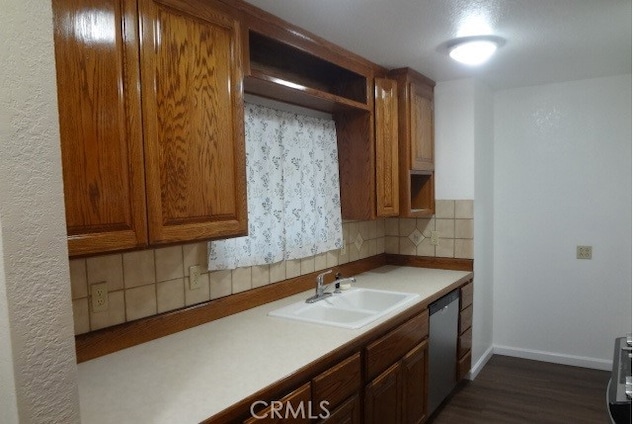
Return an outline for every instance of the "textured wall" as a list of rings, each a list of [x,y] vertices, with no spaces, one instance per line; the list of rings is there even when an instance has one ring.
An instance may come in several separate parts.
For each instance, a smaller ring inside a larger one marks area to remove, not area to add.
[[[495,95],[495,254],[494,341],[500,352],[514,355],[609,369],[614,338],[631,330],[631,75],[612,77],[499,91]],[[593,260],[576,260],[576,245],[593,245]]]
[[[9,359],[6,346],[0,351],[0,366],[4,367],[7,362],[13,363],[19,421],[26,423],[68,423],[79,422],[70,286],[66,246],[58,129],[51,3],[32,0],[8,0],[3,2],[0,17],[0,56],[2,60],[0,72],[0,209],[4,274],[0,280],[7,297],[0,302],[0,313],[9,317],[12,353]],[[16,419],[15,414],[9,413],[8,424]],[[10,385],[3,386],[2,390],[10,390]]]
[[[3,343],[0,343],[0,382],[2,382],[2,390],[0,390],[0,423],[12,423],[18,420],[12,352],[12,345],[10,337],[10,326],[6,293],[5,286],[4,267],[2,243],[0,243],[0,339]],[[0,219],[0,240],[2,240],[2,224]]]

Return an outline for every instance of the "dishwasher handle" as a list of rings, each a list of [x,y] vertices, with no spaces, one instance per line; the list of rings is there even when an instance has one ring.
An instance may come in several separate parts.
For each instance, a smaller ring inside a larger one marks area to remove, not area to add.
[[[444,309],[453,302],[459,298],[459,294],[460,290],[456,289],[434,302],[429,305],[429,316],[430,316]]]

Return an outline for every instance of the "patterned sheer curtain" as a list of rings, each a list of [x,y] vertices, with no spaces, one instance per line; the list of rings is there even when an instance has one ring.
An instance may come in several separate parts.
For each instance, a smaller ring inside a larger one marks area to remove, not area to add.
[[[336,130],[333,121],[282,111],[248,103],[245,106],[245,135],[246,145],[249,236],[209,242],[209,270],[216,270],[274,263],[286,260],[303,258],[339,248],[343,245],[341,218]]]

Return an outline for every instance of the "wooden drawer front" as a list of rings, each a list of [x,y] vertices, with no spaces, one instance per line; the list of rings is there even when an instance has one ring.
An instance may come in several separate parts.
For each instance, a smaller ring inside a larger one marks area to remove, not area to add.
[[[472,319],[473,305],[471,305],[460,312],[459,321],[459,329],[458,334],[461,334],[471,327],[472,323]]]
[[[244,424],[269,423],[302,423],[311,422],[308,412],[308,407],[311,402],[311,385],[308,383],[290,393],[281,399],[282,404],[282,408],[278,410],[273,409],[269,406],[265,408],[250,418],[244,421]],[[287,417],[286,410],[298,412],[297,414],[291,412]],[[291,406],[287,407],[288,403]]]
[[[348,358],[316,377],[312,381],[312,395],[314,406],[314,411],[317,415],[322,412],[321,406],[333,410],[345,400],[354,394],[359,390],[361,383],[361,358],[359,352]]]
[[[361,408],[359,395],[355,395],[330,413],[330,416],[320,422],[323,424],[359,424],[361,421],[360,414]],[[322,411],[317,415],[320,417],[326,416],[326,411]]]
[[[470,351],[462,357],[462,358],[458,360],[457,369],[457,380],[459,381],[463,379],[470,370],[471,360],[471,351]]]
[[[458,341],[458,359],[462,358],[464,355],[470,351],[472,342],[472,328],[468,328],[463,334],[459,336]]]
[[[461,288],[461,293],[460,310],[462,310],[466,308],[473,303],[473,284],[472,282],[465,285]]]
[[[424,311],[381,338],[367,346],[365,350],[366,354],[366,380],[368,381],[375,377],[401,358],[427,336],[428,332],[428,312]]]

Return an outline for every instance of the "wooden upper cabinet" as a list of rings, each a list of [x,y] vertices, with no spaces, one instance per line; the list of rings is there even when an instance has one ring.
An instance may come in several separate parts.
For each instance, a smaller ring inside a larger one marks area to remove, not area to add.
[[[399,163],[400,217],[413,217],[430,216],[435,213],[435,180],[434,151],[434,111],[433,92],[434,84],[431,80],[409,68],[403,68],[390,71],[389,76],[398,82],[399,156]]]
[[[69,253],[73,256],[144,246],[147,241],[141,117],[139,89],[137,10],[135,2],[114,0],[53,0],[55,47],[62,163]]]
[[[142,92],[144,119],[146,175],[150,243],[155,244],[188,240],[207,239],[246,234],[247,226],[241,51],[241,41],[239,21],[217,9],[209,2],[202,0],[187,1],[175,0],[140,0]]]
[[[434,171],[434,137],[433,114],[433,87],[423,83],[409,82],[409,89],[410,100],[408,103],[410,110],[410,129],[409,129],[411,144],[411,170]]]
[[[376,168],[376,194],[377,216],[382,217],[397,216],[399,212],[398,135],[398,107],[397,84],[395,80],[389,79],[375,78],[375,116]]]
[[[152,0],[53,0],[55,46],[66,218],[70,257],[170,243],[241,235],[246,233],[247,223],[240,25],[237,19],[208,1]]]

